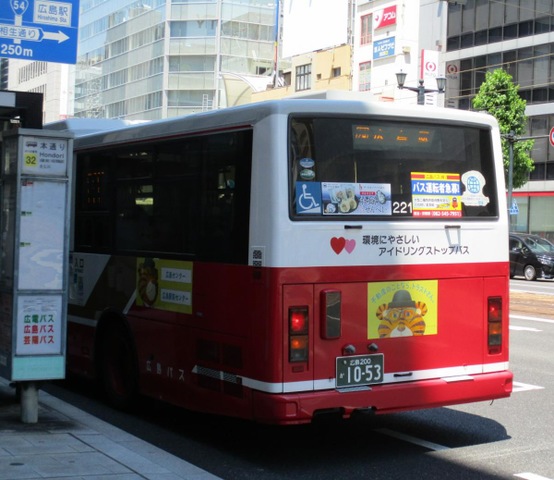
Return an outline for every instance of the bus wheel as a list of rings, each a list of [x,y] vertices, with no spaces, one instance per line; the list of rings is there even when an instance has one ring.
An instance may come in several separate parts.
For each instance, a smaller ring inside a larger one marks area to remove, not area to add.
[[[537,275],[536,273],[536,269],[531,265],[527,265],[524,270],[524,275],[525,279],[530,281],[535,280]]]
[[[135,399],[138,391],[138,370],[136,364],[135,350],[131,338],[123,325],[120,322],[114,323],[106,327],[101,337],[100,344],[100,350],[99,367],[100,379],[104,391],[110,404],[117,408],[122,409],[129,408]]]

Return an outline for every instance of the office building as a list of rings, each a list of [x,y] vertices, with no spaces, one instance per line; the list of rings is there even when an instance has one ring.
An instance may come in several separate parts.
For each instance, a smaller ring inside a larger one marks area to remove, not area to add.
[[[491,0],[465,0],[450,3],[448,14],[447,50],[445,56],[447,79],[447,95],[449,104],[457,108],[470,109],[471,103],[485,77],[486,72],[501,68],[508,72],[519,87],[519,94],[527,101],[528,136],[535,138],[534,148],[531,153],[535,166],[528,183],[522,188],[514,192],[516,214],[511,214],[511,226],[513,230],[537,233],[554,240],[554,217],[551,213],[554,208],[554,148],[549,140],[549,133],[554,125],[554,18],[552,14],[554,7],[552,0],[512,0],[499,2]]]
[[[275,60],[275,30],[277,2],[268,0],[82,0],[81,5],[78,59],[75,71],[75,92],[74,115],[78,117],[122,118],[130,120],[150,120],[180,115],[247,102],[251,91],[264,88],[271,81]]]
[[[294,95],[323,95],[322,90],[350,90],[361,93],[355,97],[371,101],[396,101],[406,103],[417,103],[419,97],[408,89],[417,88],[421,78],[427,90],[437,90],[436,78],[445,75],[444,61],[440,58],[445,49],[448,3],[437,0],[415,0],[401,3],[389,0],[335,0],[330,6],[327,0],[285,0],[283,20],[283,56],[290,56],[291,67],[283,71],[287,85],[272,91],[257,93],[253,97],[258,100]],[[444,96],[431,91],[425,96],[424,103],[431,105],[444,105]],[[396,73],[403,71],[406,75],[405,90],[398,89]],[[305,18],[313,18],[313,22],[306,23]]]
[[[74,70],[72,66],[64,64],[40,61],[15,60],[10,59],[8,65],[8,89],[26,92],[39,93],[43,95],[43,119],[44,124],[68,118],[73,115],[73,74]]]

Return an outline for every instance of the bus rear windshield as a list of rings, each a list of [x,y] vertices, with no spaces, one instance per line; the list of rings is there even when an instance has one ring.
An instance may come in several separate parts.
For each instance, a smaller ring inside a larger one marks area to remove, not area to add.
[[[497,191],[490,129],[461,124],[454,125],[359,118],[319,118],[302,116],[290,119],[289,129],[290,155],[290,218],[297,220],[344,220],[348,215],[352,220],[415,219],[454,219],[492,217],[498,217]]]

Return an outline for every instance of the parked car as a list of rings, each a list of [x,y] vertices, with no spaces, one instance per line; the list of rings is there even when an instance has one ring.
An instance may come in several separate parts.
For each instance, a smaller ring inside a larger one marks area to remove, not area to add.
[[[526,280],[534,280],[538,278],[550,279],[554,278],[554,244],[539,236],[530,234],[510,233],[509,238],[510,276],[523,275]]]

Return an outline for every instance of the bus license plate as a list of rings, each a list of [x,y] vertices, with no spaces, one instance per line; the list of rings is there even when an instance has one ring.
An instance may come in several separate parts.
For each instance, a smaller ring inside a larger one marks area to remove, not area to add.
[[[384,354],[374,354],[372,355],[365,355],[341,357],[337,357],[336,362],[336,387],[344,387],[366,385],[378,383],[382,383],[384,378]]]

